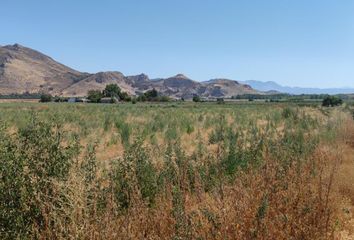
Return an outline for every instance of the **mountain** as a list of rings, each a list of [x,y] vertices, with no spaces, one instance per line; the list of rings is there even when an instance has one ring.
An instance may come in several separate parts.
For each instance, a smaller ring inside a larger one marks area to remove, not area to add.
[[[191,98],[195,95],[206,97],[230,97],[235,95],[247,93],[251,94],[260,93],[247,85],[242,84],[236,81],[224,79],[216,79],[205,82],[198,82],[191,79],[182,74],[167,78],[162,78],[150,79],[147,75],[143,74],[132,76],[125,76],[120,72],[116,71],[92,73],[85,73],[77,71],[57,62],[48,56],[29,48],[17,44],[0,47],[0,94],[22,93],[27,92],[31,93],[46,92],[54,95],[69,96],[85,96],[89,90],[93,89],[98,90],[103,90],[107,84],[115,83],[123,90],[133,95],[140,94],[150,89],[154,88],[161,94],[176,98]]]
[[[103,90],[107,84],[118,84],[123,91],[126,91],[132,94],[135,91],[133,91],[131,86],[125,82],[126,80],[125,76],[122,73],[118,72],[98,72],[100,73],[93,74],[69,86],[62,91],[62,95],[67,96],[85,96],[89,90],[93,89],[96,90]]]
[[[51,58],[37,51],[22,46],[17,44],[0,47],[0,93],[3,94],[46,91],[51,92],[54,94],[59,94],[62,90],[87,77],[89,74],[76,71],[55,61]]]
[[[253,89],[250,85],[246,84],[242,84],[239,82],[234,80],[224,79],[213,79],[208,81],[203,82],[203,84],[207,89],[208,93],[209,92],[210,96],[220,96],[218,97],[227,96],[233,96],[247,94],[264,94],[260,92]]]
[[[89,89],[94,89],[103,90],[106,84],[114,83],[118,84],[122,90],[127,92],[132,95],[136,94],[140,94],[150,89],[154,88],[163,95],[165,95],[176,98],[192,98],[195,94],[204,97],[229,97],[246,93],[252,94],[259,93],[251,88],[250,86],[241,84],[236,81],[224,79],[217,79],[204,82],[198,82],[191,79],[182,74],[178,74],[174,76],[167,78],[150,79],[147,75],[143,74],[132,76],[125,76],[119,72],[101,72],[88,77],[72,85],[63,91],[63,95],[70,96],[84,96]]]
[[[229,97],[242,94],[268,94],[277,92],[295,94],[325,94],[354,93],[354,88],[327,88],[329,89],[292,87],[283,86],[271,81],[265,82],[253,80],[241,81],[237,81],[226,79],[213,79],[208,81],[202,82],[195,81],[182,74],[167,78],[160,78],[150,79],[147,75],[143,74],[131,76],[125,76],[120,72],[116,71],[92,73],[80,72],[55,61],[50,57],[43,54],[35,50],[16,44],[13,45],[0,46],[0,94],[22,93],[27,92],[31,93],[46,92],[56,95],[69,96],[85,96],[88,90],[95,89],[100,90],[104,89],[107,84],[115,83],[119,85],[122,90],[134,95],[139,94],[153,88],[165,95],[177,98],[190,98],[194,95],[198,95],[204,97]]]
[[[241,83],[245,84],[249,84],[252,88],[263,92],[274,91],[283,93],[296,94],[343,94],[354,93],[354,89],[352,88],[309,88],[293,87],[283,86],[278,84],[278,83],[271,81],[264,82],[255,80],[248,80]]]

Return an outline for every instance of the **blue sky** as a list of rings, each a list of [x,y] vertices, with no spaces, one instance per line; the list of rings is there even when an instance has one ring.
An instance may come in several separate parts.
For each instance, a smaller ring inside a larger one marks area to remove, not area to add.
[[[219,77],[240,80],[253,79],[267,81],[275,81],[284,85],[311,87],[331,87],[354,86],[354,1],[350,0],[146,0],[74,0],[2,0],[0,4],[1,13],[0,45],[18,43],[38,50],[71,67],[82,71],[93,72],[111,70],[121,71],[126,75],[145,73],[152,77],[166,77],[181,73],[199,81]]]

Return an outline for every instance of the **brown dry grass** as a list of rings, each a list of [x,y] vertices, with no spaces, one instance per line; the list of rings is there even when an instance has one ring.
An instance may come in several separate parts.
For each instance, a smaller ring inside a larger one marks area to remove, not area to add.
[[[339,230],[336,237],[338,239],[343,239],[347,240],[354,239],[354,124],[352,119],[348,119],[342,127],[338,141],[343,144],[343,160],[336,176],[335,189],[337,197],[337,201],[339,225]]]
[[[245,170],[238,173],[236,179],[231,182],[223,181],[216,191],[207,192],[203,189],[201,180],[196,179],[196,188],[193,193],[181,187],[180,207],[177,215],[172,186],[167,187],[164,192],[158,196],[154,207],[148,207],[137,191],[132,193],[132,207],[120,213],[112,195],[107,194],[108,204],[102,213],[97,208],[98,198],[96,189],[97,185],[86,185],[80,168],[72,168],[69,179],[64,185],[57,183],[57,192],[65,195],[64,199],[60,198],[57,206],[44,206],[46,221],[43,231],[37,233],[38,239],[229,239],[353,239],[354,233],[354,133],[354,123],[348,117],[334,144],[322,143],[306,163],[298,165],[295,161],[286,172],[277,160],[264,153],[264,163],[260,169]],[[97,160],[101,161],[124,155],[124,149],[120,142],[110,145],[111,133],[104,133],[102,129],[97,134],[103,136],[97,150]],[[188,154],[195,150],[198,128],[193,133],[181,136],[183,149]],[[211,128],[201,132],[201,140],[207,144]],[[158,146],[164,146],[163,136],[159,133],[156,137]],[[209,145],[206,152],[216,152],[217,145]],[[103,187],[108,186],[98,178],[98,186]],[[156,166],[164,159],[155,159]],[[266,125],[266,121],[257,121],[261,125]],[[188,184],[184,178],[181,185]],[[87,196],[94,191],[94,196]]]
[[[218,192],[208,193],[200,189],[196,190],[197,194],[192,194],[187,191],[183,192],[183,210],[179,220],[173,214],[173,197],[171,193],[171,189],[167,189],[166,195],[158,197],[155,208],[148,208],[143,202],[138,194],[134,198],[133,207],[128,209],[123,215],[115,215],[115,205],[112,201],[104,214],[95,213],[94,209],[89,208],[95,204],[86,202],[86,188],[78,169],[73,169],[67,186],[58,186],[59,191],[64,189],[71,205],[59,210],[51,211],[57,214],[48,216],[48,226],[53,218],[56,223],[41,233],[39,239],[290,239],[315,239],[332,238],[334,233],[334,227],[333,217],[336,212],[336,199],[332,192],[333,179],[341,160],[341,152],[326,147],[318,149],[310,162],[302,166],[300,172],[297,165],[292,166],[287,173],[279,175],[281,167],[275,160],[268,158],[262,169],[240,173],[236,180],[230,185],[222,186]],[[318,177],[312,178],[313,164],[319,167]],[[180,221],[180,229],[176,230],[176,221]]]

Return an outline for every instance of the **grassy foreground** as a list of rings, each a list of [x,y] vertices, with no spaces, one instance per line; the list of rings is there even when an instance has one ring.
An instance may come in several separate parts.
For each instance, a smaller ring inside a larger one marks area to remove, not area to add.
[[[316,105],[302,106],[286,103],[250,103],[222,104],[208,103],[128,104],[115,105],[12,103],[2,103],[0,110],[0,239],[330,239],[352,235],[351,225],[354,200],[354,189],[352,185],[354,174],[354,136],[353,107],[323,108]]]

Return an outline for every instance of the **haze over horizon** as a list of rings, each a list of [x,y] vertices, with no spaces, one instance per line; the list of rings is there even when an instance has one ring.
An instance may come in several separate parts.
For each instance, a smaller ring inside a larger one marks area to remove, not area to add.
[[[324,88],[343,87],[354,87],[354,14],[354,2],[349,0],[337,2],[328,0],[298,1],[262,0],[248,1],[221,1],[203,0],[189,1],[185,0],[173,1],[152,0],[143,2],[135,0],[90,2],[65,0],[55,3],[46,1],[4,0],[1,5],[3,10],[0,19],[3,24],[0,45],[4,45],[18,43],[42,52],[70,67],[84,72],[113,71],[120,71],[126,75],[132,75],[144,72],[152,78],[167,77],[181,73],[195,80],[201,81],[221,77],[238,80],[249,80],[274,81],[282,85],[291,86]]]

